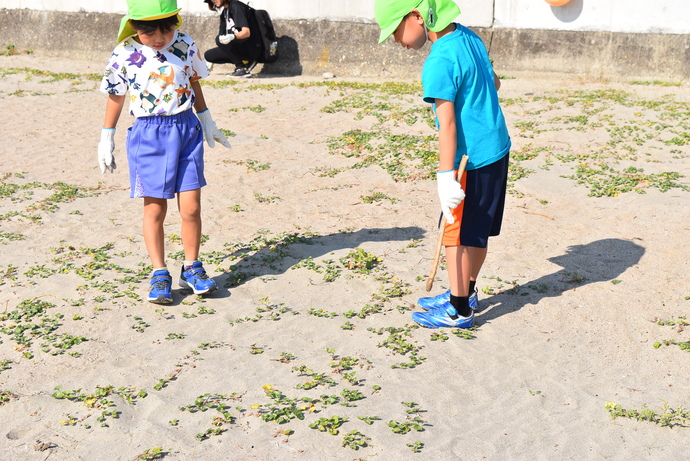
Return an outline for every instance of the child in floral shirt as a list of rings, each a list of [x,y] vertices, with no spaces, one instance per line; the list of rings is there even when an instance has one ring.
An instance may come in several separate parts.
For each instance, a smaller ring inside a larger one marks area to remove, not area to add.
[[[114,155],[114,132],[129,91],[129,112],[136,118],[127,135],[127,151],[132,198],[144,198],[143,236],[153,268],[148,301],[155,303],[172,303],[172,278],[165,263],[164,228],[168,199],[176,198],[182,220],[181,233],[185,257],[179,281],[181,287],[193,290],[196,295],[217,291],[217,285],[207,274],[198,258],[201,238],[201,187],[205,186],[203,139],[213,148],[216,141],[230,148],[229,142],[217,128],[206,105],[199,81],[210,74],[193,39],[177,30],[182,22],[176,0],[128,0],[128,15],[122,19],[118,37],[118,44],[111,55],[101,85],[101,91],[108,94],[104,124],[98,150],[98,160],[102,173],[116,169]]]

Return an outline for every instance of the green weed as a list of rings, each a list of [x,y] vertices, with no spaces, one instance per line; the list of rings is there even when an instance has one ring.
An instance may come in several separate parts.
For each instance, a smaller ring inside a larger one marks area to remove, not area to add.
[[[680,342],[673,339],[664,340],[655,342],[652,346],[656,349],[660,348],[662,345],[667,346],[673,345],[678,346],[682,350],[690,352],[690,341]]]
[[[1,391],[0,392],[0,407],[1,407],[12,400],[17,398],[19,397],[10,390],[3,390]]]
[[[162,447],[154,447],[156,448],[147,449],[137,456],[136,459],[143,460],[151,460],[162,459],[166,456],[166,452],[164,452]]]
[[[394,134],[381,131],[367,132],[360,130],[351,130],[339,136],[331,137],[327,142],[331,154],[340,154],[346,157],[353,157],[359,160],[349,168],[356,169],[376,165],[384,169],[396,181],[407,181],[432,178],[435,174],[438,162],[437,143],[436,136],[425,136],[406,134]]]
[[[367,252],[361,248],[357,247],[351,251],[348,255],[340,259],[341,264],[347,269],[360,274],[369,274],[382,260],[382,259],[372,254]]]
[[[406,446],[410,447],[413,452],[416,453],[420,453],[423,448],[424,448],[424,444],[420,441],[416,441],[412,443],[407,443]]]
[[[407,356],[410,361],[392,365],[391,368],[414,368],[422,363],[427,358],[419,355],[421,347],[417,346],[415,342],[410,341],[411,333],[412,329],[418,327],[415,326],[411,327],[391,327],[376,329],[370,327],[367,330],[377,335],[381,335],[386,332],[390,335],[382,342],[377,345],[377,347],[383,347],[387,348],[396,354]]]
[[[686,410],[683,406],[672,408],[665,403],[660,412],[655,411],[650,409],[644,404],[640,410],[630,409],[626,409],[614,402],[606,402],[606,409],[610,414],[613,420],[619,417],[629,418],[639,421],[648,421],[663,426],[672,427],[676,426],[683,427],[690,427],[690,411]]]
[[[255,405],[252,407],[259,410],[262,420],[268,422],[275,422],[278,424],[285,424],[293,419],[304,420],[304,413],[298,407],[296,401],[287,397],[280,391],[276,389],[271,385],[264,385],[262,387],[267,396],[273,401],[273,403],[264,405]]]
[[[371,425],[376,421],[382,420],[381,419],[381,418],[377,416],[358,416],[358,419],[362,420],[365,424],[370,425]]]
[[[19,51],[14,45],[10,44],[6,46],[6,47],[0,54],[2,56],[11,56],[23,54],[32,54],[34,50],[29,50]]]
[[[332,435],[338,435],[339,429],[344,423],[348,421],[347,417],[333,416],[329,418],[322,417],[310,424],[309,425],[310,428],[319,430],[321,432],[327,432]]]
[[[390,197],[384,193],[380,192],[374,192],[370,195],[360,196],[360,199],[365,203],[371,204],[375,202],[379,202],[384,200],[388,200],[392,204],[397,203],[398,199]]]
[[[222,162],[235,164],[241,166],[247,166],[247,173],[254,172],[264,171],[270,169],[272,163],[261,163],[260,161],[252,159],[248,159],[244,160],[225,160]]]
[[[354,450],[359,450],[360,448],[367,447],[368,443],[371,439],[358,431],[354,430],[346,434],[343,439],[342,447],[348,447]]]

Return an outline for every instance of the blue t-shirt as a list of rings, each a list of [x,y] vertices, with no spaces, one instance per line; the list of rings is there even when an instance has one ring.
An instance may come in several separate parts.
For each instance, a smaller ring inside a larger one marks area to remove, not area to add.
[[[494,81],[494,73],[484,44],[476,34],[460,24],[456,24],[456,30],[440,38],[432,45],[430,53],[423,67],[422,80],[425,101],[433,104],[436,113],[435,98],[454,102],[457,131],[457,149],[455,163],[456,170],[463,155],[468,154],[467,170],[476,169],[493,163],[504,157],[510,151],[511,143],[504,117],[498,101],[498,95]]]

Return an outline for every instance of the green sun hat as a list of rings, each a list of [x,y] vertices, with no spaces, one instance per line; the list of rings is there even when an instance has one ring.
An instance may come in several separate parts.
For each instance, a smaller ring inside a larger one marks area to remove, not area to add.
[[[452,0],[376,0],[374,6],[375,18],[381,29],[379,44],[384,41],[395,32],[405,16],[413,10],[418,10],[422,16],[428,29],[435,32],[439,32],[451,24],[460,13],[458,5]]]
[[[177,0],[127,0],[128,10],[128,14],[122,18],[118,35],[118,43],[131,36],[136,34],[129,21],[130,19],[137,20],[153,20],[162,19],[177,15],[178,23],[178,29],[182,22],[182,17],[178,14],[181,9],[177,7]]]

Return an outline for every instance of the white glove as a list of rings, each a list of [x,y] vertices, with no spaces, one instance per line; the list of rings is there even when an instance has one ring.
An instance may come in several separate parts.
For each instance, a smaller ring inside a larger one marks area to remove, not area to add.
[[[437,179],[438,193],[442,210],[448,224],[453,224],[455,220],[450,210],[457,207],[465,197],[465,194],[460,185],[455,178],[455,171],[437,172]]]
[[[211,148],[215,147],[215,141],[218,141],[226,147],[230,149],[231,145],[227,139],[218,129],[215,122],[213,120],[209,109],[205,109],[205,111],[196,112],[201,124],[205,140]]]
[[[115,146],[114,138],[115,128],[103,128],[101,132],[101,139],[98,146],[98,160],[102,175],[107,171],[113,173],[116,168],[116,162],[113,153]]]
[[[222,44],[226,45],[230,43],[231,41],[235,39],[235,35],[233,34],[228,34],[226,35],[220,35],[219,38],[219,42]]]

